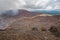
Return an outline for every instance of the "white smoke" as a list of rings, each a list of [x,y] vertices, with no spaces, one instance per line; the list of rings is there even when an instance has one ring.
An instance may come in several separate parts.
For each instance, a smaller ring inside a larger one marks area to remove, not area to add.
[[[8,10],[14,10],[16,13],[16,8],[17,10],[19,6],[17,5],[18,1],[16,0],[0,0],[0,15],[3,11],[4,12]]]

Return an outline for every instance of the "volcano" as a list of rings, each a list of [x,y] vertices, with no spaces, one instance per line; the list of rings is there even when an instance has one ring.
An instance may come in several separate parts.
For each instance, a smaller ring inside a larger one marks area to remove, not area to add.
[[[18,10],[18,11],[17,15],[11,16],[10,16],[6,14],[1,15],[0,18],[0,40],[60,40],[60,15],[53,15],[41,13],[36,12],[32,12],[25,10]]]

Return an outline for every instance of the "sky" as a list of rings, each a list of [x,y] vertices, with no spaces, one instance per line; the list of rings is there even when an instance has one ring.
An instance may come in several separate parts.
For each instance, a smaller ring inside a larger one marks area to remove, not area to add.
[[[0,0],[0,12],[2,12],[6,10],[10,10],[23,9],[29,9],[27,10],[32,9],[44,9],[48,10],[55,9],[60,9],[60,0]]]

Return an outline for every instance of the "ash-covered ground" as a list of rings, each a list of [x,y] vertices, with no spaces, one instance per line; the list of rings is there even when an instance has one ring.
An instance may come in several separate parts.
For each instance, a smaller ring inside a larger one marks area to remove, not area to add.
[[[19,10],[18,15],[10,16],[12,15],[7,15],[5,14],[0,16],[0,40],[60,40],[60,15],[54,15],[54,16],[47,14],[34,12],[30,12],[25,10]]]

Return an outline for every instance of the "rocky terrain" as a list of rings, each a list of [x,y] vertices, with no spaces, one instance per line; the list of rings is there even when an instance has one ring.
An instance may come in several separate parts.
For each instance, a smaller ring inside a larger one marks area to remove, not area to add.
[[[0,17],[0,40],[60,40],[60,15],[54,15],[54,16],[47,14],[40,13],[25,11],[27,10],[19,10],[18,15],[12,16],[5,15],[5,14]]]

